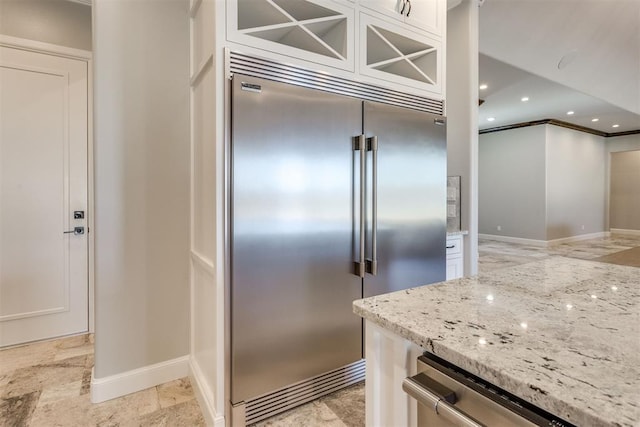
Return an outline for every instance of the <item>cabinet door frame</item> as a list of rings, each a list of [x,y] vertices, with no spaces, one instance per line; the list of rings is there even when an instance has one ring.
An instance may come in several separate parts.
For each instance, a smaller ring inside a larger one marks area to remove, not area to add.
[[[254,36],[247,31],[238,28],[238,0],[226,0],[227,33],[226,37],[228,41],[255,48],[295,58],[352,72],[355,72],[355,39],[354,35],[355,29],[355,10],[353,6],[349,6],[330,0],[304,0],[310,3],[338,12],[346,20],[345,43],[345,52],[344,59],[331,57],[301,48]],[[289,23],[264,26],[269,30],[276,30],[290,26]],[[267,4],[272,2],[267,0]]]
[[[359,50],[359,70],[361,75],[371,77],[404,86],[409,91],[414,90],[417,88],[432,93],[441,98],[444,86],[442,42],[437,38],[419,34],[401,25],[395,25],[386,21],[377,18],[364,12],[360,12],[359,19],[359,35],[360,39]],[[436,80],[433,84],[372,68],[367,63],[367,50],[368,46],[367,33],[367,28],[370,24],[409,39],[432,46],[436,49]]]
[[[443,25],[446,18],[446,13],[443,2],[436,0],[411,0],[411,4],[412,8],[410,17],[400,13],[401,1],[397,0],[360,0],[358,4],[362,7],[387,16],[401,23],[404,23],[437,36],[442,36]],[[433,22],[429,19],[424,20],[425,14],[428,16],[433,15]],[[425,8],[428,8],[424,15],[419,12]]]

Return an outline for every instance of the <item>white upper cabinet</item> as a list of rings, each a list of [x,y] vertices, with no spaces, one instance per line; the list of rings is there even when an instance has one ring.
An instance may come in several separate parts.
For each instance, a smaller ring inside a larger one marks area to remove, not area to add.
[[[354,20],[354,9],[329,0],[228,0],[227,5],[227,38],[233,42],[351,71],[354,71],[353,45]]]
[[[410,88],[419,88],[435,94],[442,94],[442,51],[440,38],[421,35],[410,29],[361,13],[360,18],[360,39],[361,43],[360,54],[360,73],[368,76],[406,86]]]
[[[443,31],[443,22],[446,17],[446,2],[439,0],[360,0],[359,4],[365,7],[388,16],[396,20],[436,35],[441,36]]]
[[[261,50],[259,54],[282,61],[282,56],[305,62],[313,69],[320,64],[327,71],[352,79],[412,93],[420,92],[424,95],[444,99],[445,78],[446,0],[226,0],[226,37],[232,48],[241,49],[243,45],[253,50]]]

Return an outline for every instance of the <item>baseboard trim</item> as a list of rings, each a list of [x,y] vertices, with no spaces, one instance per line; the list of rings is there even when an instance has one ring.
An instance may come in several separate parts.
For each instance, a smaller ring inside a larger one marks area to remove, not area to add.
[[[96,379],[92,370],[91,389],[91,403],[98,403],[156,386],[164,383],[189,376],[189,356],[184,356],[178,358],[158,363],[107,377]]]
[[[540,247],[545,247],[557,245],[559,244],[605,237],[609,237],[611,233],[609,232],[598,232],[588,234],[578,235],[562,238],[550,240],[538,240],[506,236],[485,234],[479,234],[478,237],[480,239],[528,245]],[[640,231],[638,231],[636,235],[640,235]],[[635,231],[633,230],[621,230],[624,231]],[[614,232],[613,228],[610,232]]]
[[[218,415],[215,409],[214,398],[205,376],[196,360],[192,357],[189,362],[190,370],[190,377],[193,390],[202,412],[207,426],[214,427],[225,427],[225,420],[223,416]]]
[[[640,230],[626,229],[619,229],[611,228],[610,231],[613,234],[627,235],[636,236],[640,236]]]
[[[530,239],[513,237],[507,236],[498,235],[482,234],[478,234],[479,239],[489,240],[510,243],[524,244],[533,246],[546,247],[547,245],[547,241]]]
[[[605,238],[610,236],[610,232],[595,232],[597,233],[592,233],[561,238],[547,241],[547,246],[552,246],[564,243],[568,243],[572,242],[592,239],[601,238]]]

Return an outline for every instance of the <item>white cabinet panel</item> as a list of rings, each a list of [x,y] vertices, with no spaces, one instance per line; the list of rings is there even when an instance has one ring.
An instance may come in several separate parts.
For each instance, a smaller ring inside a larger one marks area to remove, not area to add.
[[[354,9],[328,0],[227,0],[227,37],[230,41],[321,64],[352,71],[354,70],[353,46],[354,16]]]
[[[419,88],[437,94],[442,94],[442,48],[440,40],[426,36],[422,36],[402,26],[391,24],[367,14],[361,13],[360,18],[360,70],[361,74],[414,88]]]
[[[442,35],[443,25],[443,21],[446,16],[446,4],[439,0],[360,0],[360,5],[388,16],[394,19],[440,36]]]
[[[463,277],[464,260],[463,255],[463,235],[455,235],[447,238],[446,249],[446,280],[450,280]]]

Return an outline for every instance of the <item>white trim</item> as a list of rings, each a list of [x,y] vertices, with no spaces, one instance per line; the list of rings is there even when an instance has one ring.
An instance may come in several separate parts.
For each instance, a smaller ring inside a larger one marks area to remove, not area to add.
[[[92,0],[66,0],[75,3],[81,4],[83,5],[92,6]]]
[[[640,230],[626,229],[621,229],[611,228],[610,231],[611,234],[629,235],[634,236],[640,236]]]
[[[478,238],[480,239],[496,241],[511,243],[522,244],[541,247],[547,247],[547,241],[530,239],[505,236],[485,234],[478,234]]]
[[[96,379],[92,370],[91,389],[91,403],[97,403],[102,402],[162,384],[171,381],[189,376],[189,356],[183,356],[178,358],[162,362],[103,378]]]
[[[211,393],[211,387],[210,387],[196,360],[192,357],[190,360],[190,377],[192,388],[197,399],[207,426],[220,427],[225,427],[225,420],[223,416],[218,415],[215,409],[214,397]]]
[[[94,207],[95,209],[94,180],[94,156],[93,133],[93,62],[90,58],[87,62],[87,126],[87,209],[88,247],[88,299],[89,333],[95,333],[95,237]]]
[[[39,53],[44,53],[68,58],[88,61],[92,59],[92,52],[48,43],[26,39],[13,37],[0,34],[0,45]]]
[[[479,234],[478,236],[480,239],[503,242],[521,244],[540,247],[546,247],[566,243],[585,240],[608,237],[610,236],[610,232],[597,232],[588,234],[578,235],[552,240],[538,240],[505,236],[485,234]],[[639,231],[637,235],[640,235]]]
[[[192,249],[190,252],[191,258],[193,263],[198,265],[202,271],[206,272],[211,276],[215,277],[216,271],[215,266],[212,261],[206,258],[200,254],[196,251]]]
[[[564,238],[556,239],[547,241],[547,246],[551,246],[564,243],[568,243],[578,241],[609,237],[610,233],[608,232],[595,232],[597,233],[592,233],[572,236]]]
[[[191,0],[189,15],[191,19],[194,19],[196,16],[202,3],[202,0]]]
[[[190,87],[195,88],[206,71],[208,71],[213,63],[213,54],[212,54],[205,58],[201,64],[199,64],[195,74],[191,77],[190,82]]]

